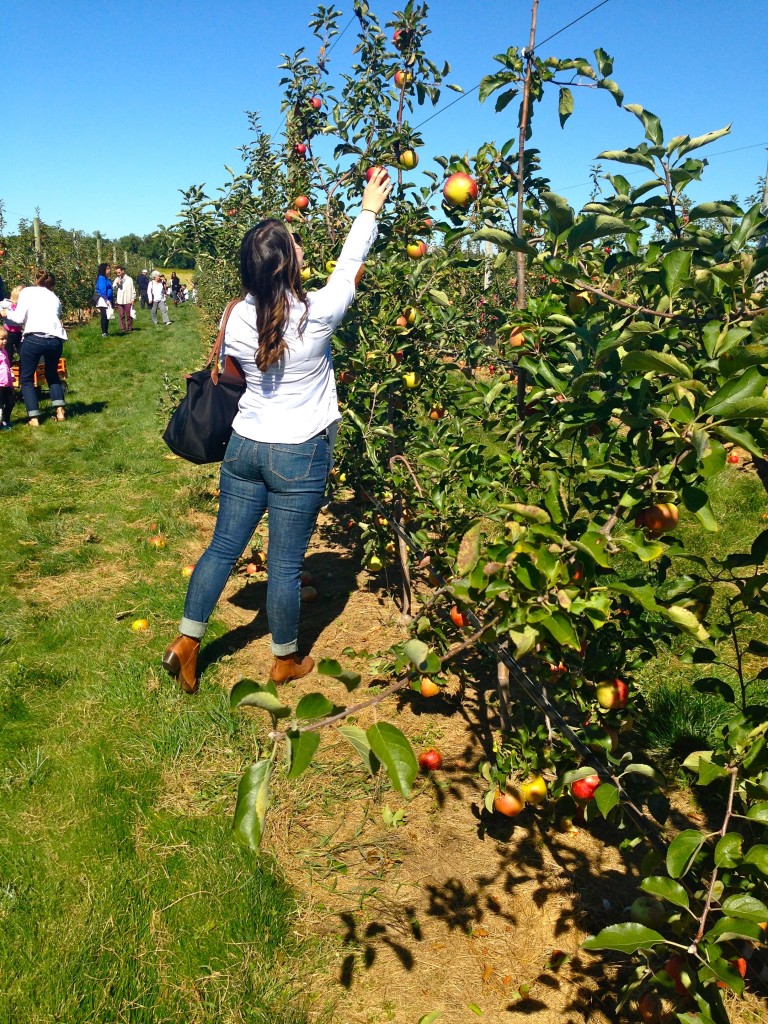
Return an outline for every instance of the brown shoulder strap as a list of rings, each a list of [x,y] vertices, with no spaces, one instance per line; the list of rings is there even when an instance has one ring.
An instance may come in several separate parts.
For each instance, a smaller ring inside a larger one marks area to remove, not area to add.
[[[217,336],[213,346],[205,363],[205,367],[211,366],[211,377],[214,384],[218,384],[219,370],[220,354],[224,339],[226,326],[232,309],[242,300],[234,299],[229,302],[225,310]]]

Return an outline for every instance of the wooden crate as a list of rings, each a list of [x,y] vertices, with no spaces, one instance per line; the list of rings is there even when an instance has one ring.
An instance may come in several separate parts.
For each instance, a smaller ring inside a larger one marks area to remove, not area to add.
[[[45,368],[44,361],[41,359],[34,376],[34,385],[37,387],[43,384],[47,384],[45,373]],[[58,370],[59,378],[64,382],[67,378],[67,368],[66,359],[62,357],[58,362]],[[12,365],[12,371],[15,387],[19,388],[19,369],[18,365]]]

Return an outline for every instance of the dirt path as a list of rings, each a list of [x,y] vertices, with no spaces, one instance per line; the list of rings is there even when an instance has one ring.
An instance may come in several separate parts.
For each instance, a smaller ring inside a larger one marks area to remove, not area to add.
[[[428,701],[412,693],[380,710],[408,734],[415,746],[437,745],[444,755],[444,769],[417,781],[412,799],[404,802],[382,779],[370,780],[346,744],[324,740],[316,763],[296,783],[278,783],[266,844],[302,896],[301,931],[322,938],[325,969],[305,985],[336,1002],[334,1019],[349,1024],[413,1024],[430,1011],[441,1010],[444,1024],[462,1024],[480,1012],[484,1020],[501,1021],[532,1014],[543,1024],[610,1020],[612,1002],[599,964],[577,950],[582,939],[633,898],[633,885],[617,852],[586,832],[550,833],[532,812],[515,824],[480,812],[481,785],[476,770],[491,731],[481,690],[468,695],[462,706],[450,692]],[[321,596],[302,610],[302,650],[352,663],[344,648],[377,653],[403,637],[397,610],[380,581],[363,571],[343,525],[349,514],[343,507],[322,516],[306,561]],[[232,577],[218,610],[230,631],[204,648],[202,667],[217,665],[217,681],[227,689],[243,675],[264,679],[271,663],[265,621],[266,576]],[[314,675],[296,685],[305,693],[320,688],[341,704],[349,702],[346,690]],[[376,664],[364,659],[356,664],[366,682],[373,677]],[[200,535],[204,545],[212,524],[201,516]],[[385,807],[397,821],[385,825]],[[364,726],[374,720],[373,714],[357,721]]]

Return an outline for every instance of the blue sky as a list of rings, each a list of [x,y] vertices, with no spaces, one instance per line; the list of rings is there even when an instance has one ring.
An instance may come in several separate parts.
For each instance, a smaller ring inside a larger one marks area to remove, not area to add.
[[[313,56],[316,48],[307,24],[316,4],[299,0],[278,4],[254,0],[169,1],[155,6],[81,0],[20,0],[3,16],[4,74],[0,88],[5,116],[0,174],[0,199],[5,203],[6,231],[13,232],[20,217],[31,218],[39,205],[43,220],[114,237],[130,232],[144,234],[173,221],[180,204],[179,189],[205,182],[211,192],[226,180],[225,163],[238,168],[237,147],[247,139],[246,109],[259,110],[267,132],[280,126],[279,55],[306,45]],[[614,78],[624,90],[626,102],[640,103],[660,117],[667,136],[701,134],[733,122],[732,133],[701,153],[711,158],[697,200],[747,196],[766,169],[765,0],[612,0],[541,46],[539,56],[587,56],[599,45],[614,57]],[[643,139],[640,123],[603,92],[577,89],[575,113],[561,131],[554,96],[537,107],[533,142],[542,152],[542,170],[577,209],[589,198],[589,169],[599,151],[636,145]],[[435,0],[430,5],[428,52],[436,64],[451,63],[450,80],[469,90],[496,67],[492,54],[528,42],[530,0]],[[488,139],[502,142],[516,134],[516,103],[495,115],[492,99],[481,105],[473,93],[423,126],[422,167],[436,169],[432,155],[472,152]],[[596,4],[599,0],[540,0],[537,38],[542,41]],[[349,68],[356,21],[333,49],[331,77]],[[382,25],[396,6],[369,0]],[[353,13],[350,0],[338,0],[344,27]],[[416,110],[415,125],[433,114],[432,105]],[[633,176],[635,169],[613,165],[610,169]],[[448,90],[439,107],[457,98]]]

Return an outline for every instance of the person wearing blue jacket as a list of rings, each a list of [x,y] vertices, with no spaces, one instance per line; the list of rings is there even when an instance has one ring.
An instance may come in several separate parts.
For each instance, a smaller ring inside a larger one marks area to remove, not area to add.
[[[102,337],[108,337],[109,310],[113,309],[113,289],[112,284],[109,278],[110,266],[106,263],[101,263],[98,268],[94,294],[94,298],[98,295],[96,302],[96,306],[100,310]]]

